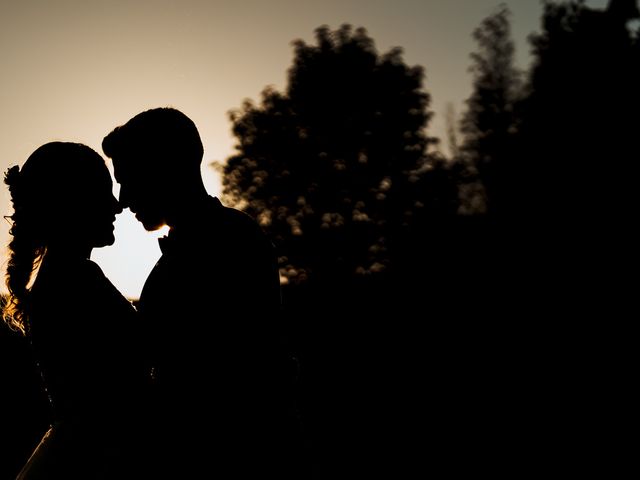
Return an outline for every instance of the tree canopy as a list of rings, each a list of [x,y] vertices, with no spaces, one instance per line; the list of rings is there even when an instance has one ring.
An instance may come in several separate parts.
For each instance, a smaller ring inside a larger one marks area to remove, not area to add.
[[[511,37],[510,12],[504,4],[492,15],[484,19],[479,27],[474,31],[473,36],[479,48],[471,54],[472,64],[470,69],[473,76],[473,91],[467,102],[467,109],[461,121],[461,130],[464,136],[464,143],[461,149],[460,156],[465,165],[475,167],[484,185],[488,213],[492,215],[503,215],[510,211],[508,186],[518,181],[513,177],[514,151],[515,134],[518,123],[516,109],[518,99],[521,94],[521,72],[514,67],[515,46]]]
[[[291,282],[303,282],[311,276],[317,279],[329,274],[334,279],[380,274],[388,270],[404,238],[421,216],[455,212],[457,197],[454,186],[448,184],[443,164],[426,152],[434,140],[428,137],[425,129],[431,117],[428,109],[430,97],[423,87],[424,69],[405,65],[400,47],[380,55],[365,29],[345,25],[334,31],[323,25],[315,31],[315,43],[294,42],[294,61],[288,73],[288,85],[283,93],[271,88],[264,89],[259,106],[249,101],[230,115],[237,140],[237,153],[228,160],[224,168],[223,186],[226,198],[257,218],[275,240],[281,252],[281,273]]]

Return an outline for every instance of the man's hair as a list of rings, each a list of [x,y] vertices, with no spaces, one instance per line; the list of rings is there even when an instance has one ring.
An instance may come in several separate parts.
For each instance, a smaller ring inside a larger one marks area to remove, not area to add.
[[[202,142],[198,131],[193,121],[181,112],[173,108],[165,107],[147,110],[135,116],[123,125],[117,127],[103,139],[102,148],[105,154],[112,159],[124,155],[131,158],[148,158],[168,166],[178,167],[178,162],[184,162],[185,166],[195,164],[200,165],[204,152]]]

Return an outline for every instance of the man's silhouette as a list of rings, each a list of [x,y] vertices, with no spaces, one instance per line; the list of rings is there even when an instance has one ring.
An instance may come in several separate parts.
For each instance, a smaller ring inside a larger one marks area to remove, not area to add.
[[[147,230],[154,230],[166,224],[170,229],[168,235],[160,240],[162,255],[146,281],[139,302],[139,310],[147,329],[152,370],[157,392],[156,416],[151,463],[162,475],[179,478],[224,471],[223,478],[291,478],[298,462],[295,411],[287,369],[289,364],[279,331],[280,290],[277,263],[273,247],[254,220],[240,211],[223,206],[217,198],[208,195],[202,181],[200,167],[203,154],[201,139],[194,123],[181,112],[170,108],[157,108],[140,113],[125,124],[114,129],[103,141],[103,150],[113,161],[115,178],[121,186],[120,197],[121,207],[130,209]]]

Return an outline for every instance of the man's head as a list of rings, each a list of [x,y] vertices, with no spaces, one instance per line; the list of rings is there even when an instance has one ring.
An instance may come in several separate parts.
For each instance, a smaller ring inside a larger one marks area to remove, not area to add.
[[[200,169],[203,153],[203,147],[196,125],[185,115],[174,108],[157,108],[142,112],[134,117],[125,124],[117,127],[104,138],[102,145],[103,151],[113,162],[115,178],[120,185],[120,203],[123,208],[129,208],[147,230],[154,230],[164,225],[178,202],[200,188],[202,184]]]

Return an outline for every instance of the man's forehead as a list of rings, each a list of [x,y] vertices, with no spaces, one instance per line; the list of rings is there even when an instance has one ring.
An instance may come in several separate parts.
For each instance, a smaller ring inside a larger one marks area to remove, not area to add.
[[[127,170],[134,169],[140,163],[140,155],[131,151],[126,153],[121,153],[113,156],[112,161],[115,168],[123,170]]]

